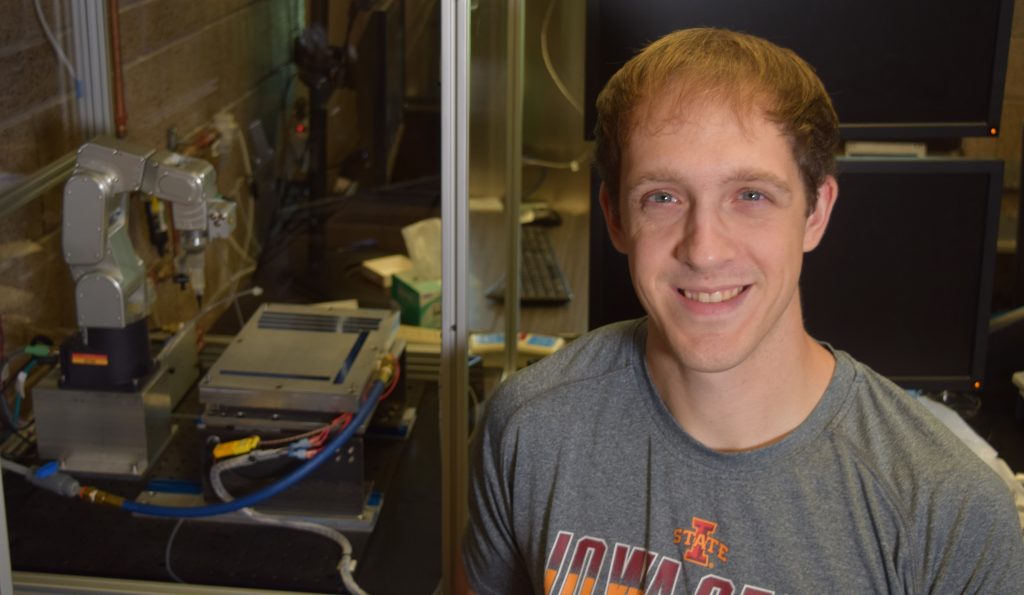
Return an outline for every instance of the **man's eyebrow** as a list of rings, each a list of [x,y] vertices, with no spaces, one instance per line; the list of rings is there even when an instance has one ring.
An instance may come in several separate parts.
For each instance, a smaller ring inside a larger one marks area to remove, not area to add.
[[[765,183],[773,186],[778,190],[788,193],[793,193],[791,186],[782,178],[767,170],[752,168],[736,169],[723,177],[723,183]],[[668,169],[656,169],[645,172],[634,180],[630,180],[629,185],[633,187],[651,185],[680,183],[681,179],[678,173]]]
[[[733,172],[725,177],[724,181],[728,183],[743,182],[757,182],[769,184],[784,192],[791,193],[792,189],[788,183],[780,177],[766,170],[752,169],[741,169]]]
[[[679,175],[669,170],[652,170],[644,173],[639,177],[634,180],[630,180],[630,185],[635,186],[652,184],[673,183],[679,181]]]

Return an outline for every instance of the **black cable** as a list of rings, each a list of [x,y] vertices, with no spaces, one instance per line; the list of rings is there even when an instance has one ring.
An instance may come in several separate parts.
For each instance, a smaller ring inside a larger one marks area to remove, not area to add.
[[[53,340],[49,336],[42,334],[37,334],[29,341],[28,345],[32,346],[40,344],[45,345],[52,348],[55,344]]]
[[[357,1],[352,1],[349,5],[346,32],[342,47],[342,60],[343,75],[345,79],[349,78],[348,70],[349,62],[349,46],[351,39],[351,35],[354,25],[355,18],[359,9]]]

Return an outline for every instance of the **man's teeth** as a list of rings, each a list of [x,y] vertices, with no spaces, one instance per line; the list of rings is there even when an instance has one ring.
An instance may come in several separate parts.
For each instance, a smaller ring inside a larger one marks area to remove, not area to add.
[[[716,291],[712,293],[683,290],[683,293],[686,298],[704,303],[717,303],[729,300],[737,296],[742,291],[742,287],[737,287],[732,289],[723,291]]]

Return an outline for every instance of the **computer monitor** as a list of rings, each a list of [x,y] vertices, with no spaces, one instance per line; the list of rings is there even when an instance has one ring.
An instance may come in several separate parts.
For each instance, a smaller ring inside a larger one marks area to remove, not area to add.
[[[661,0],[588,0],[586,54],[586,133],[591,136],[596,118],[593,107],[597,96],[611,75],[629,58],[648,43],[675,29],[700,26],[722,27],[758,35],[797,52],[815,68],[831,94],[846,139],[920,139],[994,135],[999,129],[1014,0],[930,0],[860,0],[853,2],[802,0],[767,2],[760,0],[689,0],[680,3]]]
[[[840,160],[839,199],[820,247],[806,255],[800,283],[805,325],[812,336],[847,352],[905,388],[928,390],[977,390],[983,379],[988,322],[990,313],[1003,165],[1001,161],[953,159],[868,159],[846,158]],[[599,208],[591,211],[590,328],[644,314],[631,287],[626,260],[611,247]]]

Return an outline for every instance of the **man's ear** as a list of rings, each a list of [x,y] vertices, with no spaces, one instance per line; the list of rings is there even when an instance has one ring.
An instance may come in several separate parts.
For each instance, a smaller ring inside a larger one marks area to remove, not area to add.
[[[825,232],[838,196],[838,184],[834,176],[828,176],[817,191],[817,200],[814,210],[806,217],[803,245],[804,252],[809,252],[818,246]]]
[[[605,183],[602,182],[599,189],[599,201],[604,217],[607,229],[612,243],[616,250],[623,254],[627,253],[626,246],[626,235],[623,230],[621,216],[620,206],[617,203],[618,198],[611,196]]]

